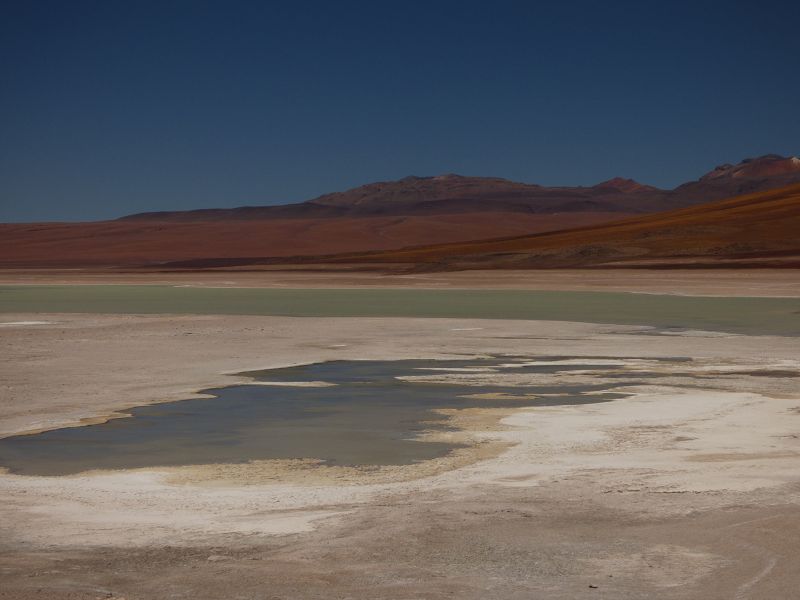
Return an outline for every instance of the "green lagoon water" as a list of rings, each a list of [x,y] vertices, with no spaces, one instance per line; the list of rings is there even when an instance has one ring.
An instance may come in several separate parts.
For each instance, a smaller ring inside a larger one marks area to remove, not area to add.
[[[335,289],[206,288],[153,285],[104,285],[10,286],[0,286],[0,312],[187,314],[269,315],[303,317],[408,317],[512,319],[572,321],[629,325],[649,325],[659,328],[698,329],[739,333],[795,336],[800,335],[800,300],[792,298],[708,297],[602,292],[534,291],[522,290]]]

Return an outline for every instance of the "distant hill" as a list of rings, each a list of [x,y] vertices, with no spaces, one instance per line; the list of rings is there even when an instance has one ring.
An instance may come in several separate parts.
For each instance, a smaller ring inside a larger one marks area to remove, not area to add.
[[[493,236],[516,235],[608,221],[622,214],[580,212],[566,215],[522,214],[509,218],[509,213],[483,212],[445,215],[389,216],[236,220],[232,219],[168,222],[145,220],[124,220],[83,223],[0,224],[0,266],[19,268],[39,267],[123,267],[156,266],[176,261],[194,261],[199,264],[242,262],[250,265],[251,258],[301,256],[372,250],[384,250],[431,243],[475,240]]]
[[[124,217],[119,220],[182,222],[229,219],[233,220],[432,215],[480,212],[503,212],[541,214],[550,214],[558,212],[638,212],[651,209],[647,200],[662,197],[663,191],[618,178],[592,187],[546,187],[498,178],[465,176],[449,174],[432,177],[408,177],[395,181],[372,183],[345,191],[328,194],[302,203],[274,206],[258,206],[227,209],[204,209],[187,211],[142,213]]]
[[[555,232],[463,243],[446,244],[379,253],[318,258],[314,262],[371,264],[376,265],[403,264],[420,269],[570,268],[589,267],[800,267],[800,184],[779,189],[745,195],[692,207],[622,220],[610,223]]]
[[[733,165],[722,165],[696,181],[665,191],[629,179],[615,178],[590,187],[547,187],[494,178],[447,175],[435,177],[408,177],[398,181],[375,183],[290,205],[139,214],[112,221],[83,223],[0,224],[0,267],[127,267],[152,266],[205,268],[283,262],[286,257],[309,257],[348,253],[388,252],[414,246],[452,243],[511,236],[520,236],[597,225],[634,216],[697,205],[742,193],[758,192],[800,181],[800,159],[769,155]],[[604,251],[612,260],[619,252],[607,246]],[[563,260],[559,264],[584,264],[578,259]]]
[[[624,214],[645,214],[720,199],[734,195],[779,187],[800,181],[800,159],[767,155],[759,158],[747,159],[738,165],[722,165],[695,181],[684,184],[673,190],[663,190],[628,179],[617,177],[590,187],[548,187],[489,177],[473,177],[451,174],[429,177],[408,177],[395,181],[372,183],[341,192],[330,193],[302,203],[273,206],[258,206],[223,209],[141,213],[124,217],[120,220],[173,222],[274,219],[436,215],[487,212],[503,212],[537,214],[576,213],[582,212],[609,213],[609,218]]]
[[[800,182],[800,158],[770,154],[761,157],[746,159],[736,165],[724,164],[717,167],[697,180],[680,185],[671,192],[674,197],[679,198],[678,202],[687,206],[712,200],[784,187]]]

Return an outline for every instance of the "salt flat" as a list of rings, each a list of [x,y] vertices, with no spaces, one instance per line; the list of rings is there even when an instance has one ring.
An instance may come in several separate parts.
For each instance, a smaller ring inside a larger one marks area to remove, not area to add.
[[[591,597],[624,598],[789,598],[800,583],[795,568],[800,519],[798,337],[673,330],[670,336],[645,325],[504,319],[348,317],[327,318],[238,315],[132,315],[8,313],[3,321],[46,321],[50,323],[2,329],[0,427],[3,435],[101,421],[134,406],[192,397],[198,390],[246,381],[231,373],[329,360],[352,359],[460,358],[489,355],[530,356],[547,362],[571,364],[574,370],[549,374],[499,373],[485,370],[422,370],[414,377],[479,384],[502,377],[509,386],[533,382],[561,385],[612,380],[618,370],[637,380],[624,399],[588,405],[448,410],[453,438],[473,444],[474,451],[445,460],[382,469],[334,468],[298,461],[101,472],[64,477],[0,476],[0,588],[8,598],[96,598],[108,593],[121,597],[360,597],[369,589],[369,597],[560,598]],[[670,367],[651,359],[667,357],[693,359]]]

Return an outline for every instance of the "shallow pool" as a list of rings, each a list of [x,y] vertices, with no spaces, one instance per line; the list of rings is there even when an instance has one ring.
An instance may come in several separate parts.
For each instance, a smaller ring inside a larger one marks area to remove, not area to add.
[[[420,433],[446,430],[449,421],[435,409],[556,405],[604,402],[625,396],[618,388],[626,382],[615,383],[613,393],[607,384],[531,386],[471,385],[466,383],[406,381],[398,377],[421,375],[476,372],[519,373],[555,373],[589,369],[618,369],[606,363],[552,364],[553,360],[538,359],[543,365],[524,357],[498,357],[492,358],[451,360],[336,361],[248,373],[254,383],[206,390],[213,398],[191,399],[138,407],[125,411],[130,417],[113,419],[105,423],[60,429],[0,439],[0,465],[14,473],[47,476],[73,474],[89,470],[247,462],[252,460],[309,458],[337,465],[392,465],[407,464],[444,456],[459,445],[420,439]]]

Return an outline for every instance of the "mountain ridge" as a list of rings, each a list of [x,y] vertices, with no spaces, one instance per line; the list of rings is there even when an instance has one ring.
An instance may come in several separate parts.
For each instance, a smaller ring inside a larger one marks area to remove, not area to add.
[[[566,212],[650,213],[681,207],[800,182],[800,158],[769,154],[756,158],[746,159],[735,165],[727,164],[721,165],[697,179],[680,185],[671,190],[665,190],[622,177],[616,177],[591,186],[545,186],[495,177],[468,176],[451,173],[427,177],[409,176],[398,180],[373,182],[338,192],[324,194],[303,202],[291,204],[139,213],[122,217],[118,220],[180,221],[277,219],[294,218],[324,218],[378,216],[401,216],[474,212],[497,212],[547,214]]]
[[[800,230],[800,183],[781,188],[743,195],[706,204],[576,228],[460,243],[452,243],[389,251],[314,258],[309,259],[321,264],[389,265],[394,264],[416,265],[413,270],[453,270],[476,269],[628,267],[668,268],[727,267],[800,267],[800,241],[795,233]]]
[[[428,178],[412,177],[397,182],[379,183],[376,188],[360,188],[331,195],[325,201],[273,207],[205,210],[191,213],[160,213],[144,217],[82,223],[46,223],[0,224],[0,265],[9,268],[174,268],[226,268],[231,265],[290,264],[345,254],[364,256],[449,243],[468,244],[512,236],[530,237],[567,232],[581,226],[580,236],[595,227],[672,210],[703,206],[713,201],[749,193],[757,193],[800,181],[800,160],[769,156],[715,169],[716,177],[690,182],[670,191],[659,190],[625,178],[615,178],[590,187],[550,188],[494,178],[473,178],[452,174]],[[735,233],[719,242],[725,253],[736,247],[775,249],[775,244],[740,228],[746,225],[766,236],[777,235],[780,242],[800,229],[791,214],[786,218],[798,228],[788,232],[782,224],[773,223],[774,231],[759,224],[771,217],[750,210],[747,223],[736,222]],[[517,255],[523,266],[556,264],[573,265],[594,264],[603,257],[619,256],[620,249],[603,242],[601,250],[583,245],[581,238],[570,241],[580,248],[581,256],[534,261],[529,265]],[[399,192],[413,187],[416,197]],[[702,227],[719,229],[714,222]],[[712,245],[703,251],[717,252]]]

